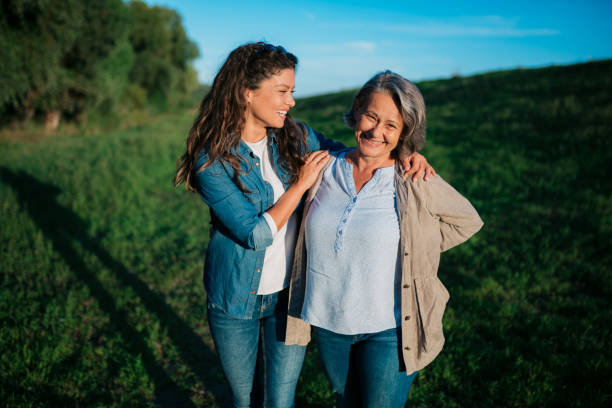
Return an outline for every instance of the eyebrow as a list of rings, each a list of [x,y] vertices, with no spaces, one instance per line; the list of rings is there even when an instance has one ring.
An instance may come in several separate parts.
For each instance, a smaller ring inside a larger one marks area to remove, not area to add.
[[[375,112],[370,110],[367,110],[363,113],[369,114],[376,117],[378,120],[379,118],[379,117]],[[400,125],[400,122],[398,122],[394,120],[388,120],[384,122],[386,123],[390,123],[394,124],[398,126]]]

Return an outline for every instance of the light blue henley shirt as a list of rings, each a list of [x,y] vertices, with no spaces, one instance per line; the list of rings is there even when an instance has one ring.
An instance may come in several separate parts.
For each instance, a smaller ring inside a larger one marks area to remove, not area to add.
[[[357,195],[352,172],[353,168],[346,160],[343,151],[324,172],[321,184],[305,220],[307,253],[307,269],[305,299],[302,311],[302,319],[311,324],[341,334],[373,333],[400,326],[400,285],[401,273],[398,258],[400,233],[395,201],[394,166],[378,169]]]

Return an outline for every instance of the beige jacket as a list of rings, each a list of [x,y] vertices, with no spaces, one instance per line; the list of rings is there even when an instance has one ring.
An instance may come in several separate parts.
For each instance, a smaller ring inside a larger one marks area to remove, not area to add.
[[[400,228],[400,244],[402,260],[401,324],[403,356],[407,374],[422,369],[438,355],[444,344],[442,317],[450,294],[437,276],[440,253],[465,241],[480,229],[484,224],[471,204],[439,176],[423,181],[404,180],[398,164],[395,175],[396,197]],[[310,341],[310,325],[300,319],[304,299],[307,257],[304,236],[305,226],[302,222],[297,241],[290,285],[288,319],[285,343],[305,345]],[[323,170],[316,183],[308,192],[304,207],[303,219],[305,219],[322,179]]]

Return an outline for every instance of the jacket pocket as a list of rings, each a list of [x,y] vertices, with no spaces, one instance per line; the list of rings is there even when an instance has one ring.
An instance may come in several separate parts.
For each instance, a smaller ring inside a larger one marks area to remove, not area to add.
[[[262,197],[260,192],[256,190],[252,190],[254,191],[244,193],[245,198],[253,205],[258,213],[262,212],[263,211],[262,204]]]
[[[449,293],[437,276],[431,276],[429,277],[422,277],[414,279],[414,284],[419,323],[419,353],[423,352],[434,351],[441,347],[444,341],[442,320],[446,305],[450,297]]]

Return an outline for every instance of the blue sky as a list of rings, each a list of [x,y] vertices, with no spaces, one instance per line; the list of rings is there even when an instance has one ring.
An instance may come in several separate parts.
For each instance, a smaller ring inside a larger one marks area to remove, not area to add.
[[[612,57],[612,1],[537,1],[409,1],[261,1],[147,0],[149,5],[162,5],[178,10],[190,38],[198,44],[201,56],[195,63],[201,82],[209,83],[230,51],[242,43],[264,40],[276,45],[282,45],[297,56],[300,61],[296,77],[296,96],[305,96],[358,87],[375,73],[389,68],[412,80],[418,80],[448,77],[454,74],[466,75],[493,70],[575,63]]]

